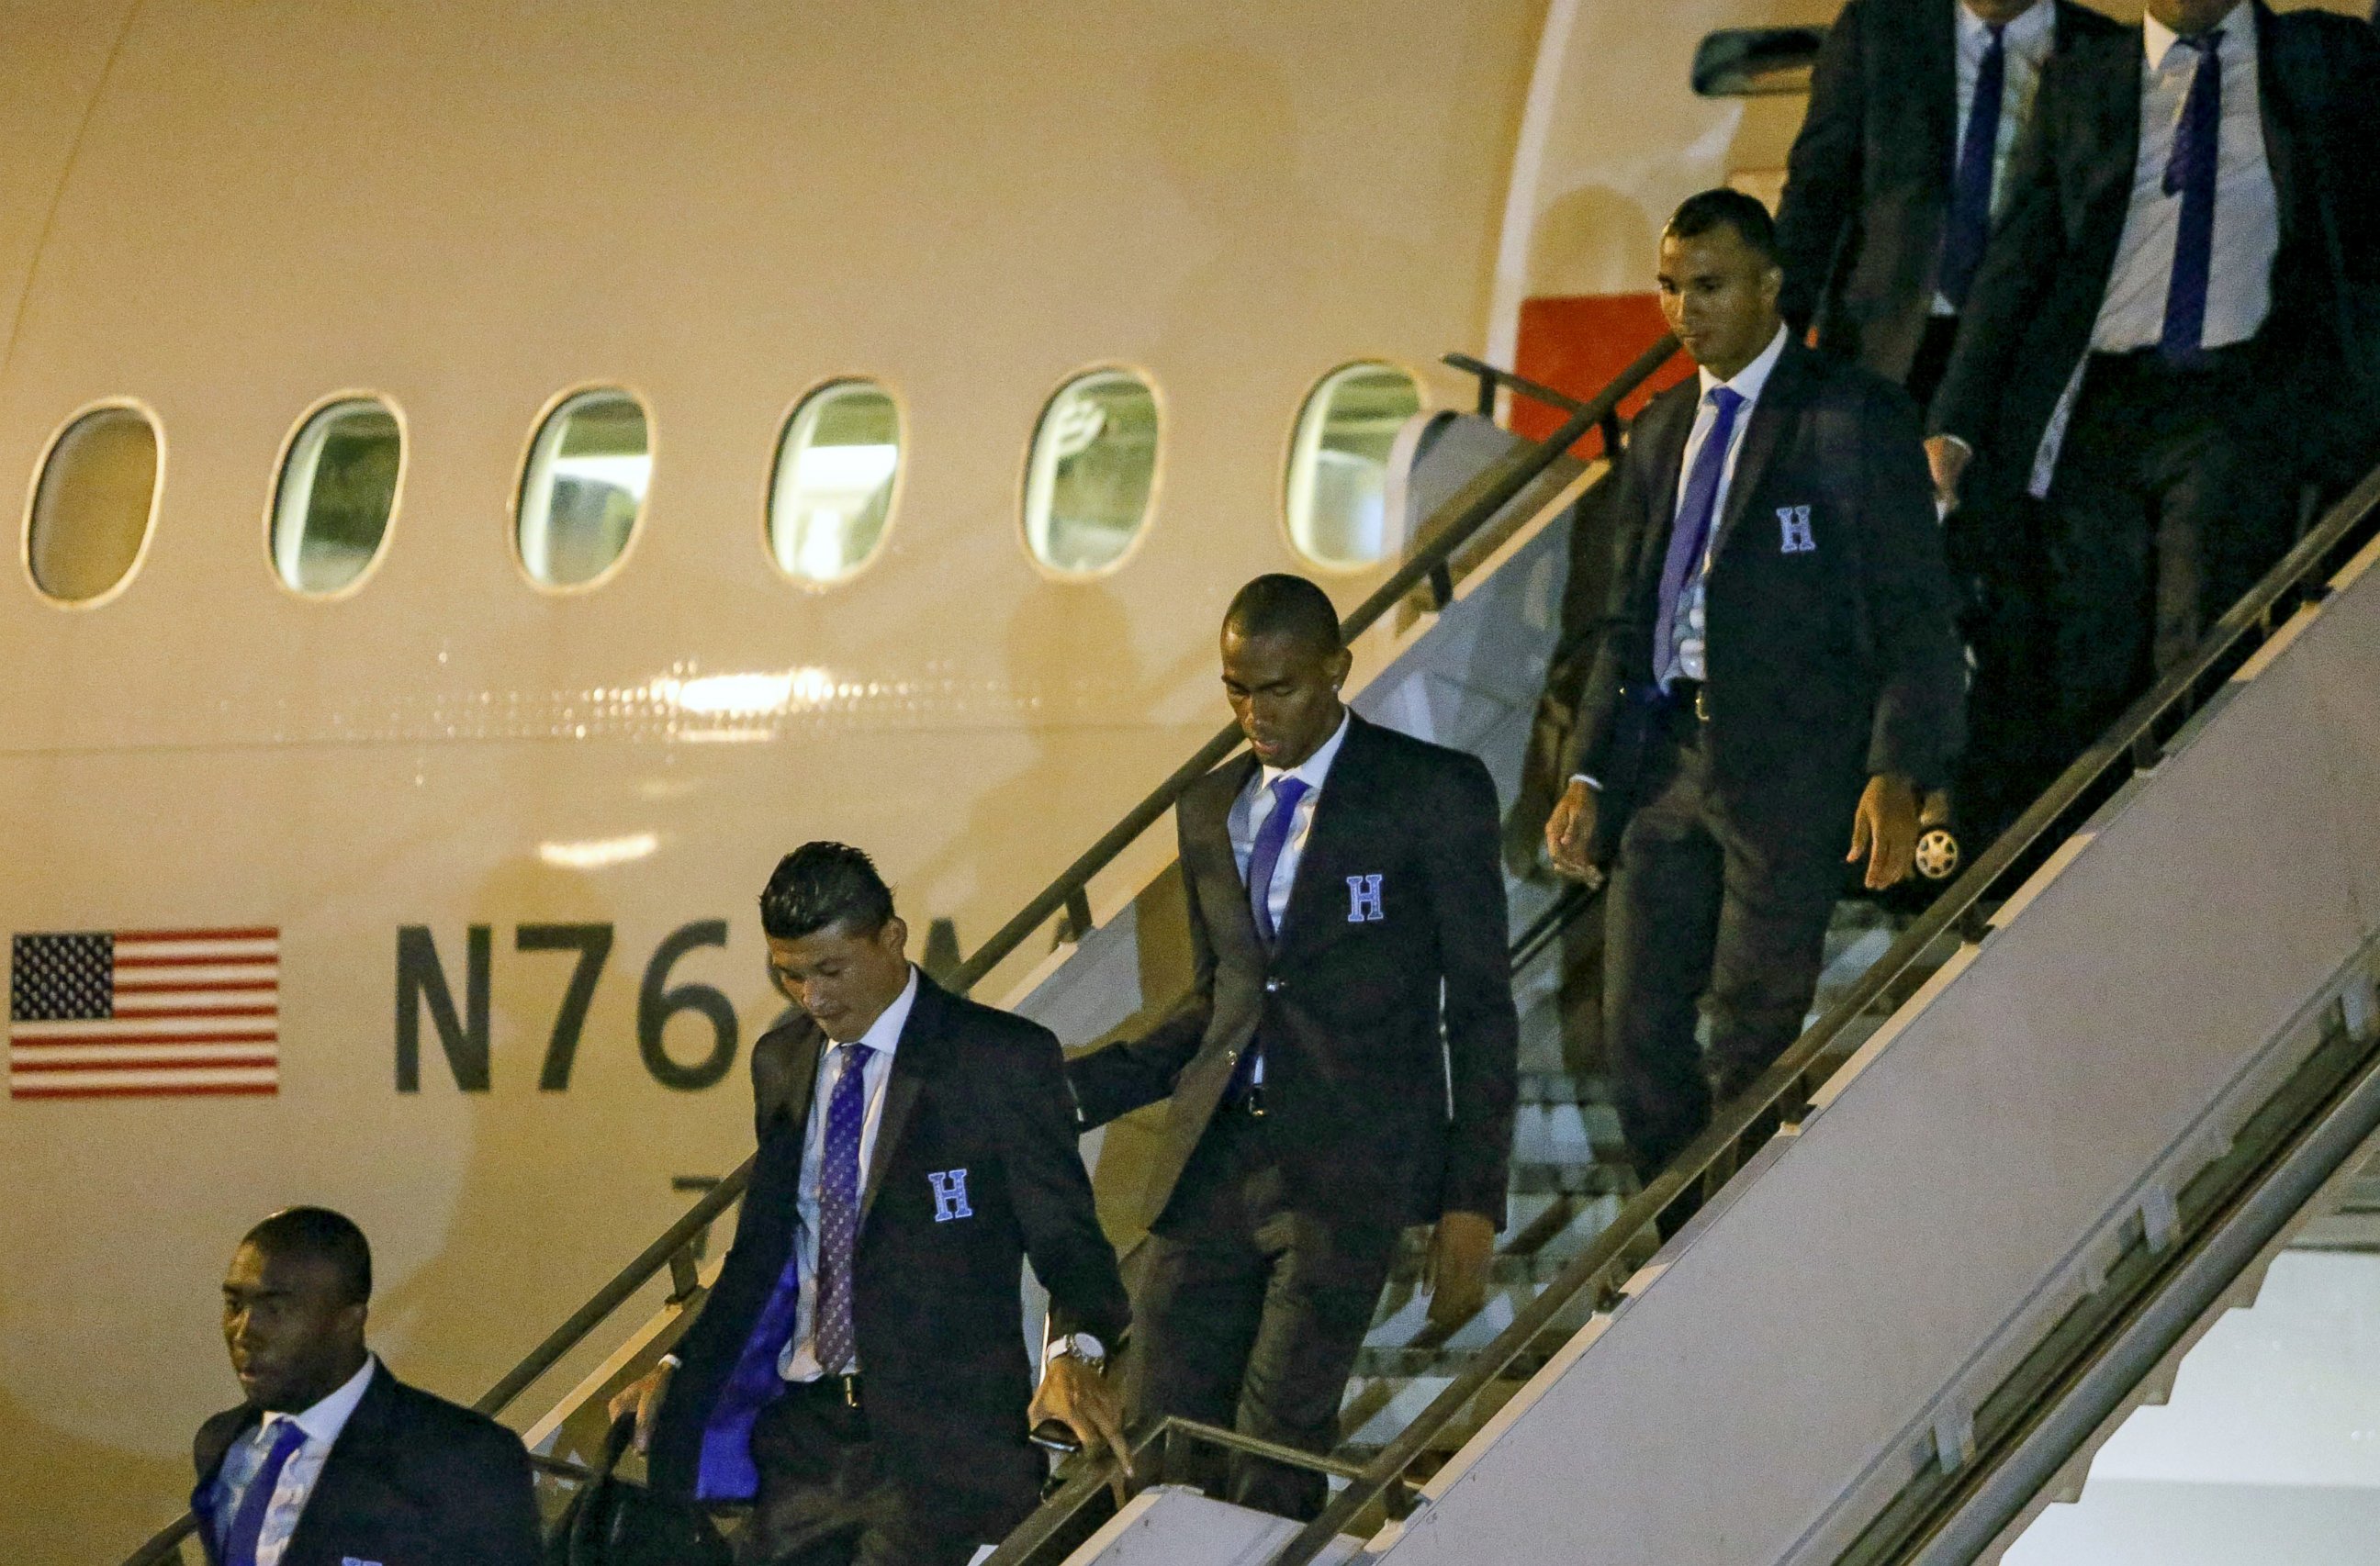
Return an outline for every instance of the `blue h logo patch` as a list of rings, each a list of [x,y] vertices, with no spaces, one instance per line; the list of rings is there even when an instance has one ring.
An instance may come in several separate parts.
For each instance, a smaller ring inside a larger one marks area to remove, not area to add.
[[[1349,923],[1380,922],[1385,919],[1383,894],[1383,876],[1379,874],[1349,876],[1345,878],[1350,896],[1350,912],[1348,917]]]
[[[1807,505],[1777,507],[1777,515],[1780,524],[1782,553],[1815,552],[1815,545],[1811,516],[1812,508]]]
[[[936,1223],[947,1222],[974,1216],[968,1202],[966,1187],[967,1171],[963,1168],[950,1171],[930,1172],[928,1176],[934,1194]]]

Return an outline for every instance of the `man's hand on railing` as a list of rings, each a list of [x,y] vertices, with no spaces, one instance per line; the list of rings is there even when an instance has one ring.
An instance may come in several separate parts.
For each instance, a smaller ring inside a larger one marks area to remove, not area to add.
[[[1869,779],[1856,810],[1851,846],[1844,858],[1847,864],[1868,858],[1864,883],[1869,890],[1881,891],[1899,883],[1911,874],[1919,830],[1919,803],[1916,791],[1906,778],[1877,773]]]
[[[608,1415],[614,1422],[631,1412],[636,1414],[635,1449],[641,1455],[649,1451],[654,1422],[674,1368],[675,1361],[665,1359],[644,1377],[620,1390],[608,1404]]]
[[[1127,1482],[1132,1476],[1131,1448],[1123,1434],[1121,1401],[1106,1369],[1075,1354],[1054,1354],[1047,1357],[1045,1372],[1027,1413],[1028,1429],[1052,1418],[1070,1427],[1086,1455],[1096,1459],[1104,1450],[1113,1451],[1119,1467],[1111,1486],[1118,1507],[1128,1498]]]
[[[1423,1285],[1431,1293],[1428,1319],[1433,1328],[1450,1331],[1474,1317],[1485,1303],[1486,1291],[1495,1250],[1495,1224],[1486,1215],[1464,1211],[1453,1211],[1443,1214],[1433,1231],[1423,1262]]]
[[[1597,798],[1595,789],[1582,778],[1572,778],[1546,824],[1546,839],[1548,856],[1557,872],[1571,879],[1592,882],[1597,876],[1590,858],[1597,827]]]

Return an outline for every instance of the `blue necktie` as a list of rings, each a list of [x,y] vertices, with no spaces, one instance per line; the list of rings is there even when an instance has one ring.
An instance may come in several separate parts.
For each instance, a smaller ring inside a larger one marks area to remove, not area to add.
[[[828,1375],[842,1374],[850,1366],[855,1351],[852,1269],[860,1199],[859,1153],[866,1111],[865,1063],[874,1050],[856,1043],[843,1046],[844,1057],[828,1105],[822,1154],[818,1285],[814,1330],[818,1361]]]
[[[1279,937],[1270,907],[1270,888],[1291,832],[1297,806],[1308,790],[1308,785],[1293,775],[1283,775],[1269,785],[1274,804],[1254,843],[1248,869],[1247,885],[1256,927],[1262,941],[1270,948]]]
[[[1675,632],[1684,617],[1686,589],[1706,550],[1715,518],[1718,497],[1737,417],[1744,399],[1730,387],[1714,386],[1706,397],[1717,408],[1717,416],[1690,473],[1665,563],[1653,647],[1656,672],[1668,686],[1667,669],[1675,662]]]
[[[284,1469],[306,1439],[306,1432],[293,1420],[284,1419],[274,1425],[272,1443],[262,1463],[244,1491],[224,1541],[223,1560],[225,1566],[255,1566],[261,1533]]]
[[[2003,106],[2006,63],[2004,26],[1992,25],[1990,42],[1979,67],[1955,175],[1952,203],[1945,237],[1939,290],[1955,310],[1963,308],[1989,237],[1998,137]]]
[[[2188,367],[2204,361],[2203,338],[2211,276],[2220,127],[2222,115],[2219,46],[2224,29],[2177,40],[2177,44],[2201,53],[2176,134],[2162,188],[2168,197],[2180,194],[2181,204],[2160,347],[2161,356],[2171,365]]]

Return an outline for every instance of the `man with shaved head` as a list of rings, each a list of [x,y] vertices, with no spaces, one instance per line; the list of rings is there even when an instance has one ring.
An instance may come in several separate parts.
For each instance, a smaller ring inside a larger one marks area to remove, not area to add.
[[[1221,630],[1222,685],[1250,749],[1191,786],[1176,808],[1194,961],[1194,990],[1155,1031],[1077,1059],[1069,1070],[1087,1128],[1160,1099],[1171,1104],[1152,1184],[1152,1249],[1135,1305],[1137,1340],[1128,1401],[1136,1426],[1177,1414],[1312,1452],[1335,1445],[1340,1402],[1405,1226],[1427,1224],[1431,1320],[1449,1329],[1478,1310],[1503,1208],[1516,1093],[1517,1024],[1506,962],[1507,910],[1499,861],[1497,795],[1478,759],[1374,725],[1348,711],[1340,693],[1352,665],[1330,600],[1310,581],[1276,574],[1253,580],[1234,598]],[[1283,1516],[1313,1516],[1325,1498],[1320,1474],[1195,1448],[1168,1476]]]
[[[529,1463],[518,1437],[492,1420],[398,1381],[366,1347],[365,1329],[371,1287],[370,1252],[362,1232],[343,1214],[299,1206],[274,1214],[252,1228],[236,1251],[223,1284],[223,1334],[245,1402],[204,1423],[193,1446],[199,1482],[191,1502],[209,1566],[531,1566],[540,1553]]]

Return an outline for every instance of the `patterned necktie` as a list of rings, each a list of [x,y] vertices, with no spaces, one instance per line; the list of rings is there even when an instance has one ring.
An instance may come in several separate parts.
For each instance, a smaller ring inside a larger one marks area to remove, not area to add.
[[[224,1539],[223,1557],[224,1566],[255,1566],[261,1534],[284,1469],[307,1439],[304,1431],[294,1420],[285,1419],[274,1423],[272,1443],[261,1465],[245,1489]]]
[[[859,1152],[866,1113],[865,1063],[874,1051],[861,1043],[843,1045],[844,1058],[828,1104],[821,1164],[820,1222],[814,1336],[819,1362],[828,1376],[844,1372],[855,1354],[852,1269],[860,1197]]]
[[[1980,64],[1955,175],[1952,203],[1945,237],[1939,290],[1955,310],[1963,308],[1989,237],[1998,138],[2003,109],[2006,61],[2004,25],[1990,26],[1990,42]]]
[[[2225,30],[2177,39],[2177,46],[2199,51],[2199,59],[2177,129],[2162,188],[2168,197],[2179,194],[2181,203],[2160,346],[2161,357],[2170,364],[2184,368],[2204,362],[2203,335],[2211,279],[2220,126],[2222,115],[2220,42]]]
[[[1661,582],[1659,606],[1653,643],[1657,675],[1675,662],[1680,629],[1685,623],[1684,591],[1705,552],[1715,518],[1718,496],[1742,395],[1724,385],[1713,387],[1706,398],[1718,409],[1714,423],[1696,457],[1673,529]]]
[[[1274,804],[1254,842],[1248,869],[1247,885],[1256,928],[1265,946],[1272,947],[1279,937],[1271,910],[1271,888],[1278,866],[1290,836],[1297,807],[1309,786],[1293,775],[1283,775],[1269,786]]]

